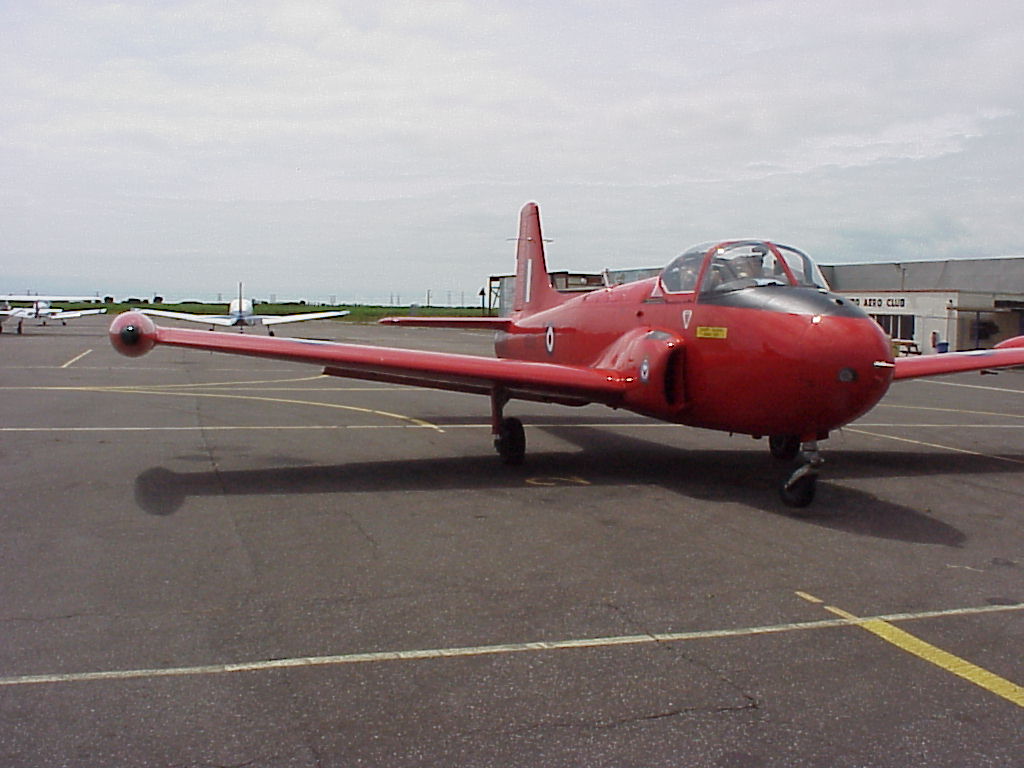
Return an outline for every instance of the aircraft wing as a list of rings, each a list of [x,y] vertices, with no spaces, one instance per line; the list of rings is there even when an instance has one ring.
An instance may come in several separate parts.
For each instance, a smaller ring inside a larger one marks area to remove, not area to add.
[[[144,308],[135,311],[148,315],[176,319],[203,324],[224,326],[229,327],[234,325],[236,318],[226,315],[214,315],[198,314],[154,309]]]
[[[997,368],[1019,366],[1024,365],[1024,336],[1018,336],[1000,343],[993,349],[979,350],[910,357],[902,357],[895,359],[894,379],[898,380]]]
[[[497,386],[516,398],[580,405],[590,402],[616,404],[635,382],[633,378],[612,370],[456,354],[338,343],[315,340],[268,337],[155,326],[150,318],[138,312],[126,312],[116,318],[109,331],[112,345],[121,353],[132,357],[144,354],[156,345],[183,347],[312,364],[322,366],[325,374],[489,395]]]
[[[0,294],[0,301],[37,302],[35,301],[58,302],[98,302],[102,300],[95,295],[87,296],[51,295],[25,294]]]
[[[33,318],[36,316],[31,308],[14,308],[12,309],[4,310],[0,310],[0,316],[11,317]]]
[[[321,312],[304,313],[281,315],[254,315],[252,319],[257,319],[265,326],[287,323],[307,321],[348,315],[349,311],[323,311]]]
[[[104,314],[108,310],[105,308],[98,309],[62,311],[55,312],[47,316],[47,319],[66,320],[89,315]]]
[[[509,317],[434,317],[402,316],[400,317],[386,317],[379,320],[380,324],[391,325],[472,329],[481,329],[499,331],[507,330],[512,321]]]

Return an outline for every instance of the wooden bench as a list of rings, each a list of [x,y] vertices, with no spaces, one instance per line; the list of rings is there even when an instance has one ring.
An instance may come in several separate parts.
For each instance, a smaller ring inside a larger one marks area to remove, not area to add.
[[[919,346],[915,341],[909,340],[894,339],[892,343],[893,344],[894,354],[905,356],[914,355],[920,355],[921,353]]]

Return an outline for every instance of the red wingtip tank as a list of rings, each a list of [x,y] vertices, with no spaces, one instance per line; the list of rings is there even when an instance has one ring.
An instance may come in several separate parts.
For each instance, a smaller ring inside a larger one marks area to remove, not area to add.
[[[120,354],[130,357],[139,357],[150,351],[156,344],[157,329],[153,321],[147,316],[139,312],[130,311],[118,315],[110,326],[109,337],[112,345]]]
[[[998,349],[1019,348],[1024,347],[1024,335],[1020,335],[995,344],[994,348]]]

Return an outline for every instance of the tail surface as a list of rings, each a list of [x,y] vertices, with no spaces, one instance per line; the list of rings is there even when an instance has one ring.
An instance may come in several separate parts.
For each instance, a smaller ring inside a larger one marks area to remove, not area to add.
[[[517,246],[515,292],[513,311],[531,313],[541,311],[561,303],[561,297],[551,284],[547,269],[540,223],[539,209],[536,203],[530,202],[523,207],[520,214],[520,226]]]

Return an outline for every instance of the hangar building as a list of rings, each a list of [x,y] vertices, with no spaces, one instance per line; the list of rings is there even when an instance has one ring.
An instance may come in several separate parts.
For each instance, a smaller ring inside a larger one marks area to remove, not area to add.
[[[824,266],[823,271],[833,289],[849,297],[879,322],[906,354],[987,348],[1004,339],[1024,333],[1024,257],[989,258],[865,263]]]
[[[893,339],[900,354],[921,354],[991,347],[1001,340],[1024,333],[1024,256],[861,263],[820,265],[832,289],[848,297],[872,316]],[[662,268],[611,270],[596,274],[558,272],[551,275],[553,286],[562,291],[583,291],[642,279],[659,274]],[[506,315],[511,303],[513,275],[490,277],[489,306]]]

